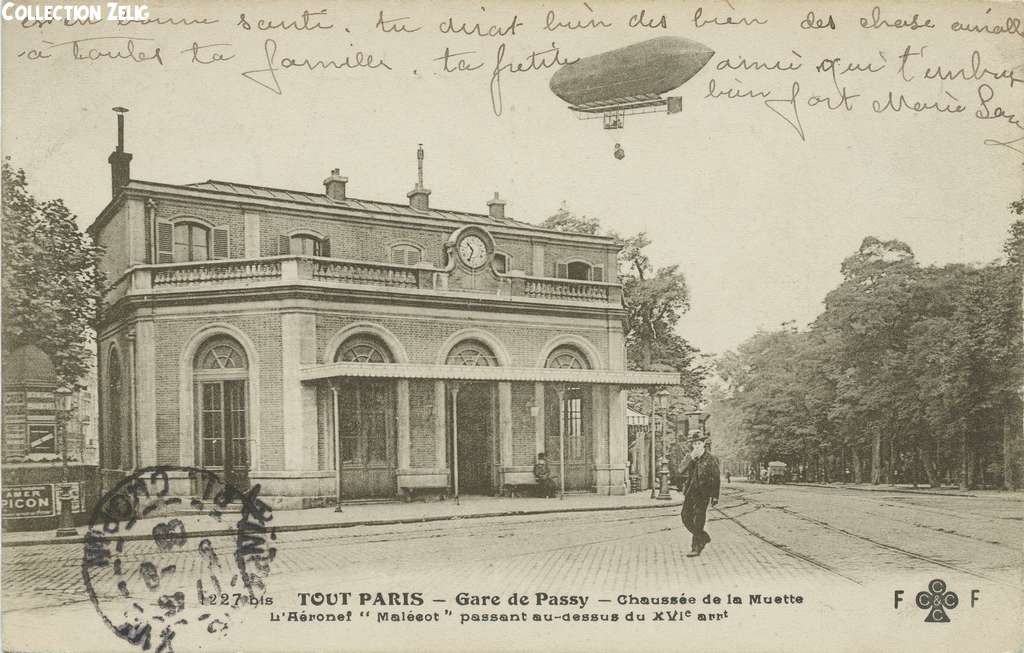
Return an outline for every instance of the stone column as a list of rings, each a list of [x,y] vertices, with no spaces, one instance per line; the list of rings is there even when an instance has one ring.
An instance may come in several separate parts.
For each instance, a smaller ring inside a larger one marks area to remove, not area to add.
[[[142,467],[157,465],[157,439],[179,440],[180,433],[189,433],[192,429],[181,429],[177,432],[158,434],[156,427],[156,380],[155,345],[154,324],[152,320],[146,319],[135,323],[134,356],[135,411],[136,419],[133,427],[138,436],[137,440],[139,449],[137,455],[138,464]],[[195,464],[193,459],[186,464]]]
[[[541,382],[534,383],[534,405],[536,408],[536,415],[534,416],[535,436],[535,454],[546,452],[545,431],[545,385]]]
[[[315,386],[301,383],[299,376],[301,367],[316,363],[316,327],[315,316],[311,313],[288,312],[281,315],[282,338],[282,386],[281,390],[282,412],[282,433],[285,456],[285,470],[313,470],[317,468],[317,414]]]
[[[398,459],[397,463],[398,469],[406,469],[410,468],[411,455],[409,385],[409,379],[399,379],[396,383],[396,402]]]
[[[435,464],[438,469],[443,469],[447,467],[446,439],[446,391],[445,382],[441,380],[436,380],[434,386],[434,430],[435,452]]]
[[[504,469],[511,467],[513,463],[512,404],[512,396],[511,383],[506,381],[498,382],[498,405],[499,409],[498,422],[499,450],[499,471],[498,480],[504,486]]]
[[[608,402],[608,462],[611,475],[610,490],[612,494],[626,493],[628,484],[628,461],[627,448],[628,444],[626,414],[626,390],[618,386],[607,386]],[[621,470],[621,478],[616,479],[617,474],[616,470]],[[621,490],[617,489],[616,485],[621,480]]]
[[[595,475],[595,493],[604,495],[612,493],[611,486],[615,483],[614,479],[618,476],[611,468],[609,458],[609,426],[608,393],[606,386],[596,384],[590,386],[591,398],[591,415],[592,447]]]

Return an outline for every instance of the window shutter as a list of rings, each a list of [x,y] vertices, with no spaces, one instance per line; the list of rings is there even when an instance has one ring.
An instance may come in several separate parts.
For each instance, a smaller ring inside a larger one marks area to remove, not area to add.
[[[320,257],[330,257],[330,238],[325,238],[320,241]]]
[[[405,264],[405,253],[403,249],[399,247],[393,247],[391,250],[391,264]]]
[[[229,251],[229,235],[228,228],[224,227],[215,227],[212,231],[212,259],[223,259],[230,258]]]
[[[290,238],[286,235],[280,235],[278,241],[278,255],[288,255],[290,252]]]
[[[406,253],[406,265],[414,265],[419,263],[421,259],[421,252],[417,249],[409,248]]]
[[[174,227],[171,222],[161,220],[157,222],[157,263],[174,263],[173,238],[173,231]]]
[[[591,280],[594,281],[601,282],[605,281],[604,276],[604,266],[593,266],[591,270]]]
[[[563,263],[556,263],[556,272],[555,276],[558,278],[568,278],[568,273],[567,264]]]

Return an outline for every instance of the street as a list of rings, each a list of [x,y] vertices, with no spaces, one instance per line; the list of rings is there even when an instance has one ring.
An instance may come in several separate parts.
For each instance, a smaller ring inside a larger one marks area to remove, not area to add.
[[[277,554],[265,590],[278,602],[295,610],[298,592],[419,592],[430,602],[452,608],[457,592],[488,595],[529,594],[591,596],[591,607],[619,608],[623,597],[687,593],[697,587],[773,593],[796,587],[828,587],[852,594],[882,585],[886,605],[892,602],[893,579],[912,579],[906,588],[908,600],[932,578],[943,578],[961,588],[970,583],[1020,598],[1022,583],[1021,500],[1005,495],[971,497],[735,483],[724,486],[718,510],[709,511],[707,529],[713,540],[700,558],[686,558],[689,539],[680,524],[677,508],[533,515],[282,533],[276,539]],[[82,585],[82,545],[48,545],[3,548],[3,608],[5,644],[15,651],[27,627],[63,614],[75,621],[100,623]],[[160,555],[187,578],[200,573],[196,555],[160,553],[152,544],[132,550],[138,559]],[[212,544],[221,557],[230,556],[234,539],[220,536]],[[970,596],[961,592],[961,606],[965,608]]]

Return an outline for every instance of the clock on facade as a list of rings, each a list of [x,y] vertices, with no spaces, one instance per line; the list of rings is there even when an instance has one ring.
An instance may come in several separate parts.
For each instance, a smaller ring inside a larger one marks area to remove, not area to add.
[[[487,260],[489,252],[486,244],[480,236],[473,234],[469,234],[461,239],[458,246],[458,250],[460,258],[464,264],[473,269],[481,268]]]

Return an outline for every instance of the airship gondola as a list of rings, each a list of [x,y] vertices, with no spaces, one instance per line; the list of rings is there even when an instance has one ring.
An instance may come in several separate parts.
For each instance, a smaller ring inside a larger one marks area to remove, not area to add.
[[[550,90],[561,99],[582,119],[603,117],[605,129],[622,129],[625,115],[659,112],[664,106],[669,114],[681,111],[682,105],[681,97],[662,97],[666,93],[677,88],[697,74],[714,55],[713,50],[703,44],[680,37],[663,36],[607,52],[583,58],[576,62],[562,66],[552,77],[549,84]]]

